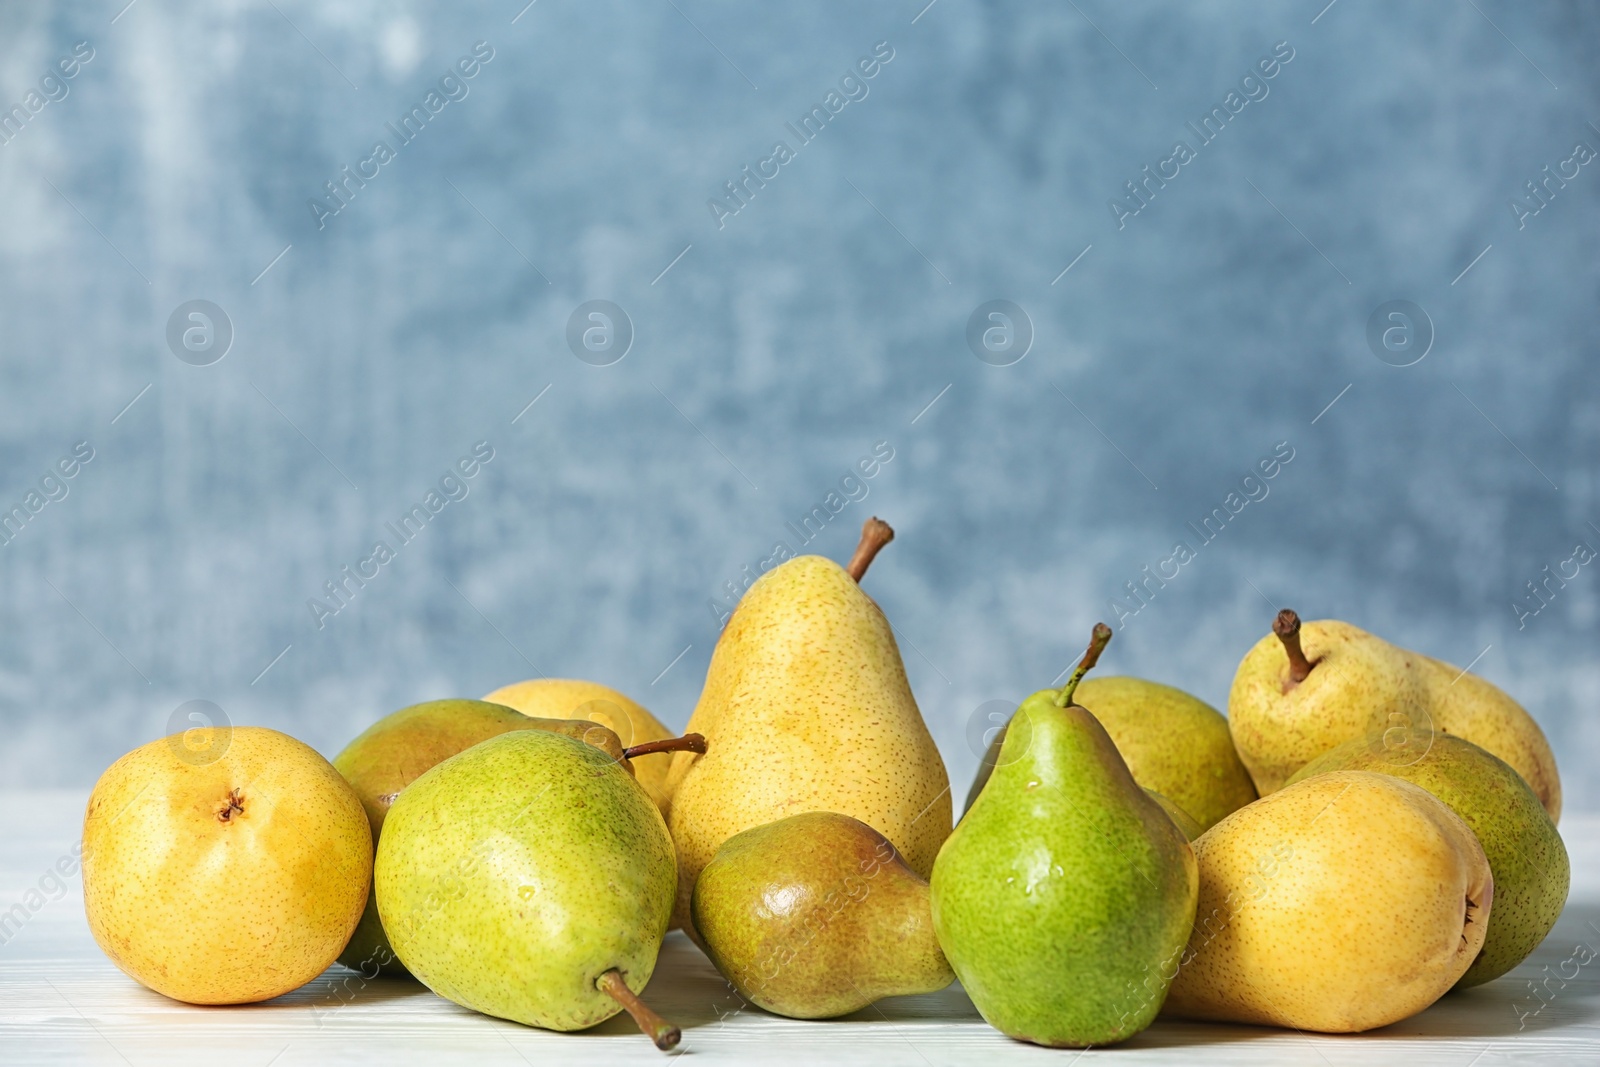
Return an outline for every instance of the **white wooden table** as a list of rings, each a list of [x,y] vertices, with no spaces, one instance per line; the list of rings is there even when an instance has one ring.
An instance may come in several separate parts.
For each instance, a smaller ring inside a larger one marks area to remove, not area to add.
[[[0,793],[0,915],[45,881],[47,899],[17,928],[8,924],[0,937],[0,1064],[224,1065],[290,1067],[312,1064],[558,1064],[661,1063],[663,1057],[621,1016],[585,1034],[553,1034],[469,1013],[407,981],[366,982],[337,966],[303,989],[265,1004],[232,1008],[196,1008],[167,1000],[125,977],[101,954],[85,927],[79,878],[58,889],[46,874],[77,840],[85,794],[69,792]],[[1448,996],[1425,1013],[1381,1031],[1346,1037],[1312,1036],[1266,1029],[1159,1021],[1125,1046],[1086,1054],[1109,1063],[1345,1064],[1360,1063],[1486,1067],[1514,1063],[1600,1063],[1600,957],[1582,967],[1567,962],[1578,944],[1600,952],[1600,816],[1572,815],[1561,826],[1573,860],[1573,886],[1566,912],[1544,945],[1513,974],[1467,993]],[[744,1009],[702,954],[680,934],[672,934],[647,994],[653,1006],[684,1028],[682,1053],[701,1063],[911,1065],[1074,1062],[1079,1053],[1042,1049],[1010,1041],[985,1025],[958,985],[937,994],[888,1000],[842,1020],[804,1023]],[[1530,991],[1528,981],[1549,977],[1543,1002]]]

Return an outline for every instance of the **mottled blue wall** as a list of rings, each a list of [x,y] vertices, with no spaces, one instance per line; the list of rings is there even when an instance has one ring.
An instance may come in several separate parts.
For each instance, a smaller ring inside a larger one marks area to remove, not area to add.
[[[540,671],[612,682],[680,726],[693,706],[718,631],[713,599],[766,557],[874,446],[891,455],[808,548],[844,559],[869,513],[899,530],[866,582],[901,632],[913,686],[959,784],[972,772],[966,725],[976,707],[1050,683],[1101,617],[1119,626],[1105,666],[1176,683],[1222,705],[1235,663],[1282,604],[1355,623],[1487,675],[1526,702],[1558,745],[1572,809],[1600,806],[1599,567],[1567,563],[1579,541],[1600,549],[1595,313],[1600,165],[1576,161],[1575,143],[1600,148],[1600,15],[1590,3],[1227,3],[1150,5],[936,2],[751,5],[701,0],[467,5],[111,2],[0,7],[0,108],[15,106],[0,157],[0,504],[43,503],[0,552],[0,774],[5,784],[86,784],[120,752],[160,734],[185,700],[214,700],[234,721],[281,726],[331,753],[376,716],[422,698],[476,694]],[[623,307],[634,337],[619,363],[568,350],[568,317],[590,299]],[[1426,357],[1374,354],[1367,320],[1391,299],[1420,305],[1435,333]],[[1012,300],[1031,322],[1032,348],[978,359],[966,335],[975,308]],[[386,531],[480,442],[493,453],[409,545]],[[232,324],[231,348],[193,351],[167,343],[169,317],[188,300],[211,300]],[[395,557],[320,629],[308,601],[383,539]],[[1110,603],[1183,539],[1195,554],[1135,615]],[[1237,490],[1253,499],[1206,544],[1189,528]],[[1535,614],[1514,606],[1546,568],[1578,570]],[[1282,441],[1293,457],[1269,482],[1242,482]],[[348,166],[371,175],[334,201],[323,186]],[[789,129],[818,105],[828,121],[808,144]],[[94,456],[45,481],[80,441]],[[770,176],[725,199],[745,165]],[[408,142],[388,128],[420,105]],[[1210,143],[1189,127],[1218,107]],[[1544,202],[1524,189],[1551,167]]]

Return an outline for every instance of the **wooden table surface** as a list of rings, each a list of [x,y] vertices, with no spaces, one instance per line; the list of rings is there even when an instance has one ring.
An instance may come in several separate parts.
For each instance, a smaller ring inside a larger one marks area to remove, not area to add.
[[[85,794],[77,792],[0,793],[0,913],[13,915],[0,934],[0,1064],[212,1065],[293,1067],[312,1064],[440,1065],[661,1063],[663,1058],[622,1016],[584,1034],[548,1033],[470,1013],[408,981],[366,981],[338,966],[294,993],[264,1004],[231,1008],[194,1008],[165,999],[128,979],[103,956],[87,932],[78,877],[59,889],[46,874],[77,842]],[[1600,816],[1570,815],[1561,826],[1573,863],[1573,889],[1565,913],[1542,947],[1513,974],[1467,993],[1449,995],[1424,1013],[1378,1032],[1344,1037],[1315,1036],[1268,1029],[1161,1021],[1122,1047],[1088,1052],[1087,1058],[1130,1064],[1392,1064],[1482,1067],[1514,1063],[1600,1063]],[[958,985],[937,994],[888,1000],[839,1021],[799,1022],[744,1008],[696,947],[678,933],[670,935],[646,997],[685,1030],[680,1050],[701,1064],[726,1063],[911,1065],[1075,1062],[1078,1052],[1041,1049],[1008,1040],[985,1024]],[[1545,981],[1541,999],[1529,987],[1534,980]],[[16,903],[28,914],[18,926]]]

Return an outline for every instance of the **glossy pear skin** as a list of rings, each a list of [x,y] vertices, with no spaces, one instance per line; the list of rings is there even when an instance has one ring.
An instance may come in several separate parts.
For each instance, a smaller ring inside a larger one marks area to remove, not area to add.
[[[1472,829],[1484,850],[1494,879],[1494,899],[1482,951],[1456,984],[1457,989],[1482,984],[1509,972],[1532,953],[1553,927],[1567,900],[1570,878],[1569,856],[1555,825],[1526,781],[1504,761],[1464,739],[1437,733],[1424,755],[1400,755],[1385,748],[1382,735],[1349,742],[1320,756],[1290,778],[1290,784],[1333,770],[1364,770],[1392,775],[1420,786],[1447,804]]]
[[[1269,632],[1243,657],[1231,686],[1227,719],[1237,751],[1262,797],[1276,791],[1300,767],[1333,746],[1387,727],[1426,701],[1416,663],[1418,657],[1350,624],[1332,619],[1302,623],[1299,636],[1307,659],[1314,665],[1307,678],[1296,684],[1290,679],[1288,658],[1279,637]]]
[[[1186,840],[1192,843],[1205,831],[1194,818],[1169,798],[1162,794],[1146,787],[1145,791],[1161,808],[1183,834]]]
[[[507,685],[485,696],[483,700],[508,706],[528,716],[547,719],[586,720],[598,723],[616,734],[624,748],[674,736],[649,710],[618,691],[598,683],[583,680],[539,678]],[[640,756],[630,762],[640,782],[665,814],[667,807],[666,783],[672,760],[672,753],[655,753]]]
[[[814,811],[744,831],[728,839],[699,877],[692,898],[693,921],[713,962],[744,998],[771,1012],[795,1018],[824,1018],[851,1013],[884,997],[935,992],[955,980],[933,931],[928,883],[907,866],[887,839],[856,819],[832,813]]]
[[[372,843],[376,848],[388,809],[403,788],[439,762],[489,738],[513,730],[544,729],[594,743],[626,766],[619,740],[608,731],[579,720],[531,719],[508,707],[480,700],[446,699],[411,705],[382,718],[357,737],[332,762],[354,789],[369,820]],[[403,976],[407,973],[387,942],[374,899],[369,898],[358,927],[338,961],[366,975]]]
[[[148,743],[117,760],[100,778],[88,802],[83,831],[83,888],[88,923],[95,940],[118,967],[148,987],[174,999],[196,1004],[238,1004],[265,1000],[290,991],[317,977],[332,963],[356,926],[370,885],[372,844],[358,797],[327,761],[310,747],[277,731],[258,727],[208,728]],[[194,751],[220,751],[220,757],[207,761],[181,758],[186,744]]]
[[[1457,982],[1481,949],[1494,895],[1490,866],[1475,835],[1455,813],[1425,790],[1390,775],[1341,770],[1307,779],[1262,798],[1218,823],[1194,844],[1200,867],[1200,898],[1195,927],[1167,999],[1164,1014],[1193,1019],[1272,1025],[1332,1033],[1359,1032],[1393,1023],[1425,1009]]]
[[[1092,676],[1081,681],[1073,701],[1089,709],[1104,726],[1137,782],[1173,801],[1204,830],[1257,797],[1255,785],[1236,752],[1226,719],[1215,709],[1180,689],[1137,678],[1116,676]],[[1003,728],[993,738],[966,800],[969,808],[990,774],[1003,737]]]
[[[606,754],[582,742],[540,730],[518,730],[490,739],[435,766],[403,791],[387,815],[378,850],[374,882],[379,911],[395,951],[408,970],[438,995],[486,1014],[557,1031],[592,1027],[622,1009],[594,984],[604,972],[615,967],[636,994],[650,979],[674,900],[676,868],[672,845],[658,809],[637,781]]]
[[[993,776],[940,852],[932,878],[933,915],[940,943],[964,987],[986,1020],[1009,1036],[1048,1046],[1078,1047],[1119,1042],[1144,1029],[1159,1010],[1174,963],[1190,933],[1199,888],[1192,848],[1159,804],[1137,785],[1102,724],[1084,707],[1055,707],[1056,690],[1046,690],[1029,697],[1013,716]]]
[[[679,899],[674,922],[687,925],[694,883],[725,840],[744,830],[808,811],[831,811],[857,818],[887,836],[914,871],[926,876],[952,824],[948,774],[910,691],[895,639],[882,612],[842,567],[823,557],[803,555],[768,571],[749,588],[728,622],[712,656],[704,690],[687,728],[706,736],[707,754],[676,752],[668,787],[672,797],[668,817],[680,860]]]

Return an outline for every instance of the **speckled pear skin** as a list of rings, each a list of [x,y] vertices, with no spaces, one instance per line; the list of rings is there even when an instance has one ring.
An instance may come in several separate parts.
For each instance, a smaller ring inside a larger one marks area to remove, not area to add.
[[[859,819],[889,838],[913,870],[926,877],[952,823],[948,774],[910,690],[895,640],[884,614],[841,566],[823,557],[803,555],[768,571],[750,587],[728,622],[712,656],[705,686],[687,729],[706,736],[707,753],[676,752],[668,785],[672,798],[668,815],[681,866],[674,922],[689,928],[690,898],[696,879],[725,840],[741,831],[806,811],[832,811]]]
[[[1092,676],[1081,681],[1073,701],[1091,711],[1106,729],[1137,782],[1178,805],[1203,830],[1258,797],[1252,779],[1236,752],[1226,719],[1217,710],[1179,689],[1143,679],[1121,676]],[[967,797],[970,806],[990,774],[1003,737],[1003,729],[996,732]]]
[[[1120,1043],[1144,1028],[1156,1015],[1194,918],[1198,887],[1196,858],[1181,830],[1134,779],[1103,726],[1082,706],[1055,707],[1056,690],[1044,690],[1026,699],[1012,718],[994,775],[937,856],[931,884],[932,913],[940,944],[969,995],[987,1022],[1012,1037],[1055,1048]]]
[[[1494,899],[1482,951],[1455,985],[1457,989],[1482,984],[1509,972],[1542,942],[1562,912],[1569,891],[1570,867],[1567,851],[1555,825],[1526,781],[1508,764],[1467,740],[1437,733],[1421,758],[1401,757],[1385,749],[1381,735],[1349,742],[1319,756],[1290,779],[1290,784],[1333,770],[1365,770],[1388,774],[1413,782],[1446,803],[1472,830],[1485,851],[1493,877]]]
[[[1236,749],[1262,797],[1276,791],[1301,766],[1335,745],[1388,727],[1426,701],[1415,655],[1352,625],[1334,619],[1301,623],[1300,637],[1304,653],[1314,666],[1307,677],[1297,684],[1290,680],[1288,658],[1279,637],[1269,632],[1242,659],[1232,684],[1228,706],[1228,722]]]
[[[1470,828],[1442,802],[1406,780],[1364,771],[1340,771],[1314,776],[1266,796],[1218,823],[1194,844],[1201,871],[1198,917],[1162,1014],[1185,1018],[1279,1026],[1331,1033],[1358,1032],[1394,1023],[1425,1009],[1455,984],[1482,948],[1495,890],[1488,860]]]
[[[910,869],[886,838],[858,820],[834,813],[812,812],[744,831],[728,839],[699,877],[693,892],[693,918],[711,959],[742,996],[768,1011],[795,1018],[827,1018],[854,1012],[884,997],[936,992],[955,980],[935,937],[927,881]]]
[[[1559,823],[1562,804],[1562,792],[1555,757],[1538,723],[1516,701],[1488,680],[1431,657],[1417,656],[1430,698],[1436,728],[1473,743],[1513,767],[1533,790],[1553,822]]]
[[[1404,649],[1347,623],[1325,620],[1301,624],[1300,636],[1306,657],[1315,666],[1298,685],[1290,681],[1288,659],[1280,640],[1270,632],[1241,660],[1229,697],[1229,725],[1239,754],[1263,796],[1279,788],[1299,767],[1339,744],[1390,728],[1440,731],[1465,738],[1507,762],[1525,778],[1555,822],[1560,820],[1561,788],[1554,756],[1538,724],[1523,708],[1492,683],[1427,656]]]
[[[507,685],[485,696],[483,700],[509,706],[526,715],[549,719],[581,719],[596,722],[616,733],[624,748],[674,736],[650,711],[627,696],[602,684],[584,680],[540,678]],[[666,784],[672,761],[672,753],[655,753],[640,756],[630,762],[640,782],[665,815],[668,797]]]
[[[446,698],[412,705],[385,716],[358,736],[332,762],[357,792],[370,824],[373,844],[378,842],[387,811],[401,790],[437,763],[489,738],[512,730],[545,729],[593,743],[626,766],[619,740],[611,732],[582,720],[533,719],[509,707],[485,701]],[[375,899],[370,896],[360,922],[338,961],[368,976],[404,977],[408,973],[391,949],[378,916]]]
[[[372,847],[367,821],[354,791],[322,756],[298,740],[262,727],[207,728],[194,732],[195,751],[226,747],[214,762],[191,762],[179,757],[184,742],[175,737],[151,742],[123,756],[102,775],[88,801],[83,832],[83,889],[88,923],[95,940],[118,967],[156,992],[193,1004],[238,1004],[266,1000],[300,987],[330,966],[357,924],[371,881]]]
[[[485,1014],[558,1031],[593,1027],[622,1009],[594,984],[606,970],[617,968],[632,991],[641,991],[650,979],[674,901],[676,865],[673,846],[658,809],[634,777],[594,746],[542,730],[517,730],[494,737],[436,765],[403,791],[388,813],[378,848],[374,884],[380,917],[396,953],[412,974],[439,995]]]

